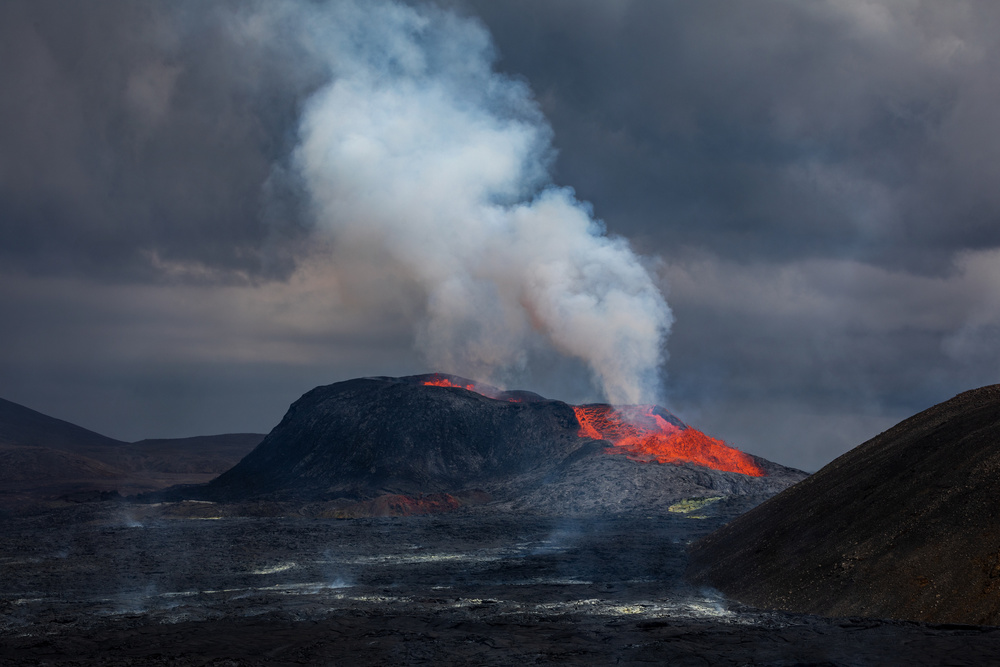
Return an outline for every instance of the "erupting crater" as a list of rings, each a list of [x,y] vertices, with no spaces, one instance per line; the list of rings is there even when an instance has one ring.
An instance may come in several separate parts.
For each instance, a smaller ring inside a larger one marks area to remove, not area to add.
[[[755,462],[753,457],[686,425],[663,408],[654,405],[614,406],[606,404],[591,404],[571,407],[580,426],[577,436],[610,442],[613,446],[606,451],[610,453],[624,453],[630,460],[647,463],[673,464],[688,463],[717,470],[761,477],[767,475]],[[419,382],[425,386],[446,387],[463,389],[495,399],[521,403],[522,398],[488,385],[435,372]]]

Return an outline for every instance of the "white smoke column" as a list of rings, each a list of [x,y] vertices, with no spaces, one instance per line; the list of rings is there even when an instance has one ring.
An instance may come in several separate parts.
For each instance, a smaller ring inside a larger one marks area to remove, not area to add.
[[[302,118],[296,159],[312,198],[319,227],[330,232],[339,254],[378,246],[404,268],[426,297],[426,314],[416,339],[429,360],[441,368],[478,376],[524,363],[527,352],[541,341],[588,364],[608,400],[614,403],[652,402],[658,398],[658,376],[672,314],[651,276],[623,239],[608,237],[587,204],[577,201],[571,189],[552,186],[547,169],[552,153],[549,128],[525,84],[492,71],[495,55],[489,34],[479,23],[433,8],[417,8],[382,2],[346,3],[325,6],[307,19],[312,48],[328,64],[332,81],[309,100]]]

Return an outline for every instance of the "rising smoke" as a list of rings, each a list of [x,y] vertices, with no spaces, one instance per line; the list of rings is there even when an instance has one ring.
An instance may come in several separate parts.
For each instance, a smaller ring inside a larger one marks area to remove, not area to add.
[[[433,367],[484,378],[525,365],[532,350],[551,349],[586,363],[608,401],[615,403],[655,402],[659,395],[659,372],[672,314],[648,270],[623,239],[609,236],[586,203],[578,201],[570,188],[554,186],[547,170],[553,156],[551,131],[524,82],[494,72],[496,55],[488,32],[478,23],[432,7],[414,7],[385,2],[340,2],[305,11],[296,5],[308,48],[329,70],[330,80],[307,101],[300,125],[300,141],[293,159],[310,196],[317,227],[331,236],[335,261],[363,257],[395,266],[384,277],[401,289],[415,290],[423,302],[417,343]]]

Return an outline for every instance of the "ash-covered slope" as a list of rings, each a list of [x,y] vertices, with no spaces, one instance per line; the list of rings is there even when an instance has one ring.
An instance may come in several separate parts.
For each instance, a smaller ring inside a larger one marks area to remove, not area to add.
[[[833,616],[863,616],[938,622],[1000,625],[1000,450],[1000,384],[964,393],[908,419],[833,461],[816,473],[694,545],[690,575],[696,582],[712,584],[737,600],[756,606]]]
[[[520,510],[591,511],[642,507],[693,496],[725,495],[768,496],[804,477],[803,473],[758,459],[766,475],[751,476],[694,466],[640,462],[623,453],[610,453],[610,442],[580,436],[581,426],[572,406],[527,392],[506,392],[454,376],[437,374],[402,378],[362,378],[313,389],[293,404],[281,422],[249,456],[205,487],[176,490],[171,496],[215,500],[372,498],[382,494],[454,493],[479,488]]]

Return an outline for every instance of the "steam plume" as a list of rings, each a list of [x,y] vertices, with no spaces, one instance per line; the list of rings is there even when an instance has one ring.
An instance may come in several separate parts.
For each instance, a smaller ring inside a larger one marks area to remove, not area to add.
[[[324,6],[306,22],[312,49],[330,69],[330,82],[311,97],[302,116],[295,160],[312,199],[317,224],[331,235],[338,254],[369,253],[373,247],[418,287],[425,306],[417,340],[430,362],[439,367],[481,377],[525,362],[530,351],[549,347],[586,363],[609,401],[621,404],[656,400],[665,338],[672,320],[670,310],[648,271],[623,239],[608,236],[588,205],[577,200],[572,189],[553,185],[547,169],[552,156],[551,131],[525,83],[493,71],[495,54],[489,34],[479,23],[433,8],[417,8],[384,2],[346,3]]]

